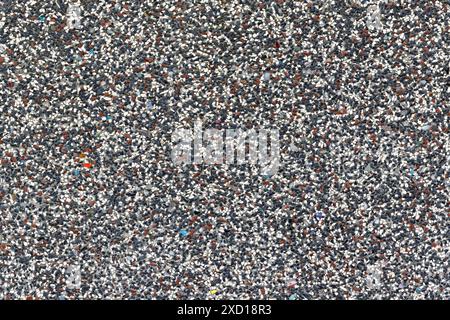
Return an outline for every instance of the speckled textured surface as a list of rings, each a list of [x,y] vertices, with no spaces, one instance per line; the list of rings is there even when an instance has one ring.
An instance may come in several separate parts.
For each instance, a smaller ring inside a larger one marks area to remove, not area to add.
[[[7,0],[0,3],[0,299],[8,299],[354,299],[448,299],[448,205],[450,1],[236,1],[82,1],[68,9],[68,1]],[[281,165],[275,176],[263,176],[255,165],[175,165],[171,159],[171,136],[178,127],[191,127],[200,118],[206,128],[273,128],[279,129]]]

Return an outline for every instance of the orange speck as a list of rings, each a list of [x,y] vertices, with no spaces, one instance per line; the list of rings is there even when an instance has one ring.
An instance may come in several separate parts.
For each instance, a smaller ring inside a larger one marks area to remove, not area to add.
[[[84,158],[87,156],[83,153],[80,153],[79,158]]]

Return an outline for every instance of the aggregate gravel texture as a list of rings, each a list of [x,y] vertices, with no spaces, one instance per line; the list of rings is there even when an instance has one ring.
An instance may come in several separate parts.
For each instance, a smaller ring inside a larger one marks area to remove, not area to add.
[[[449,299],[448,257],[449,253],[449,192],[450,2],[434,0],[245,1],[241,0],[82,1],[71,4],[67,1],[3,0],[0,4],[0,299]],[[200,118],[204,128],[277,128],[280,133],[280,169],[272,176],[261,175],[257,165],[174,164],[171,157],[173,131],[191,127]],[[378,12],[378,16],[367,17],[369,12]]]

